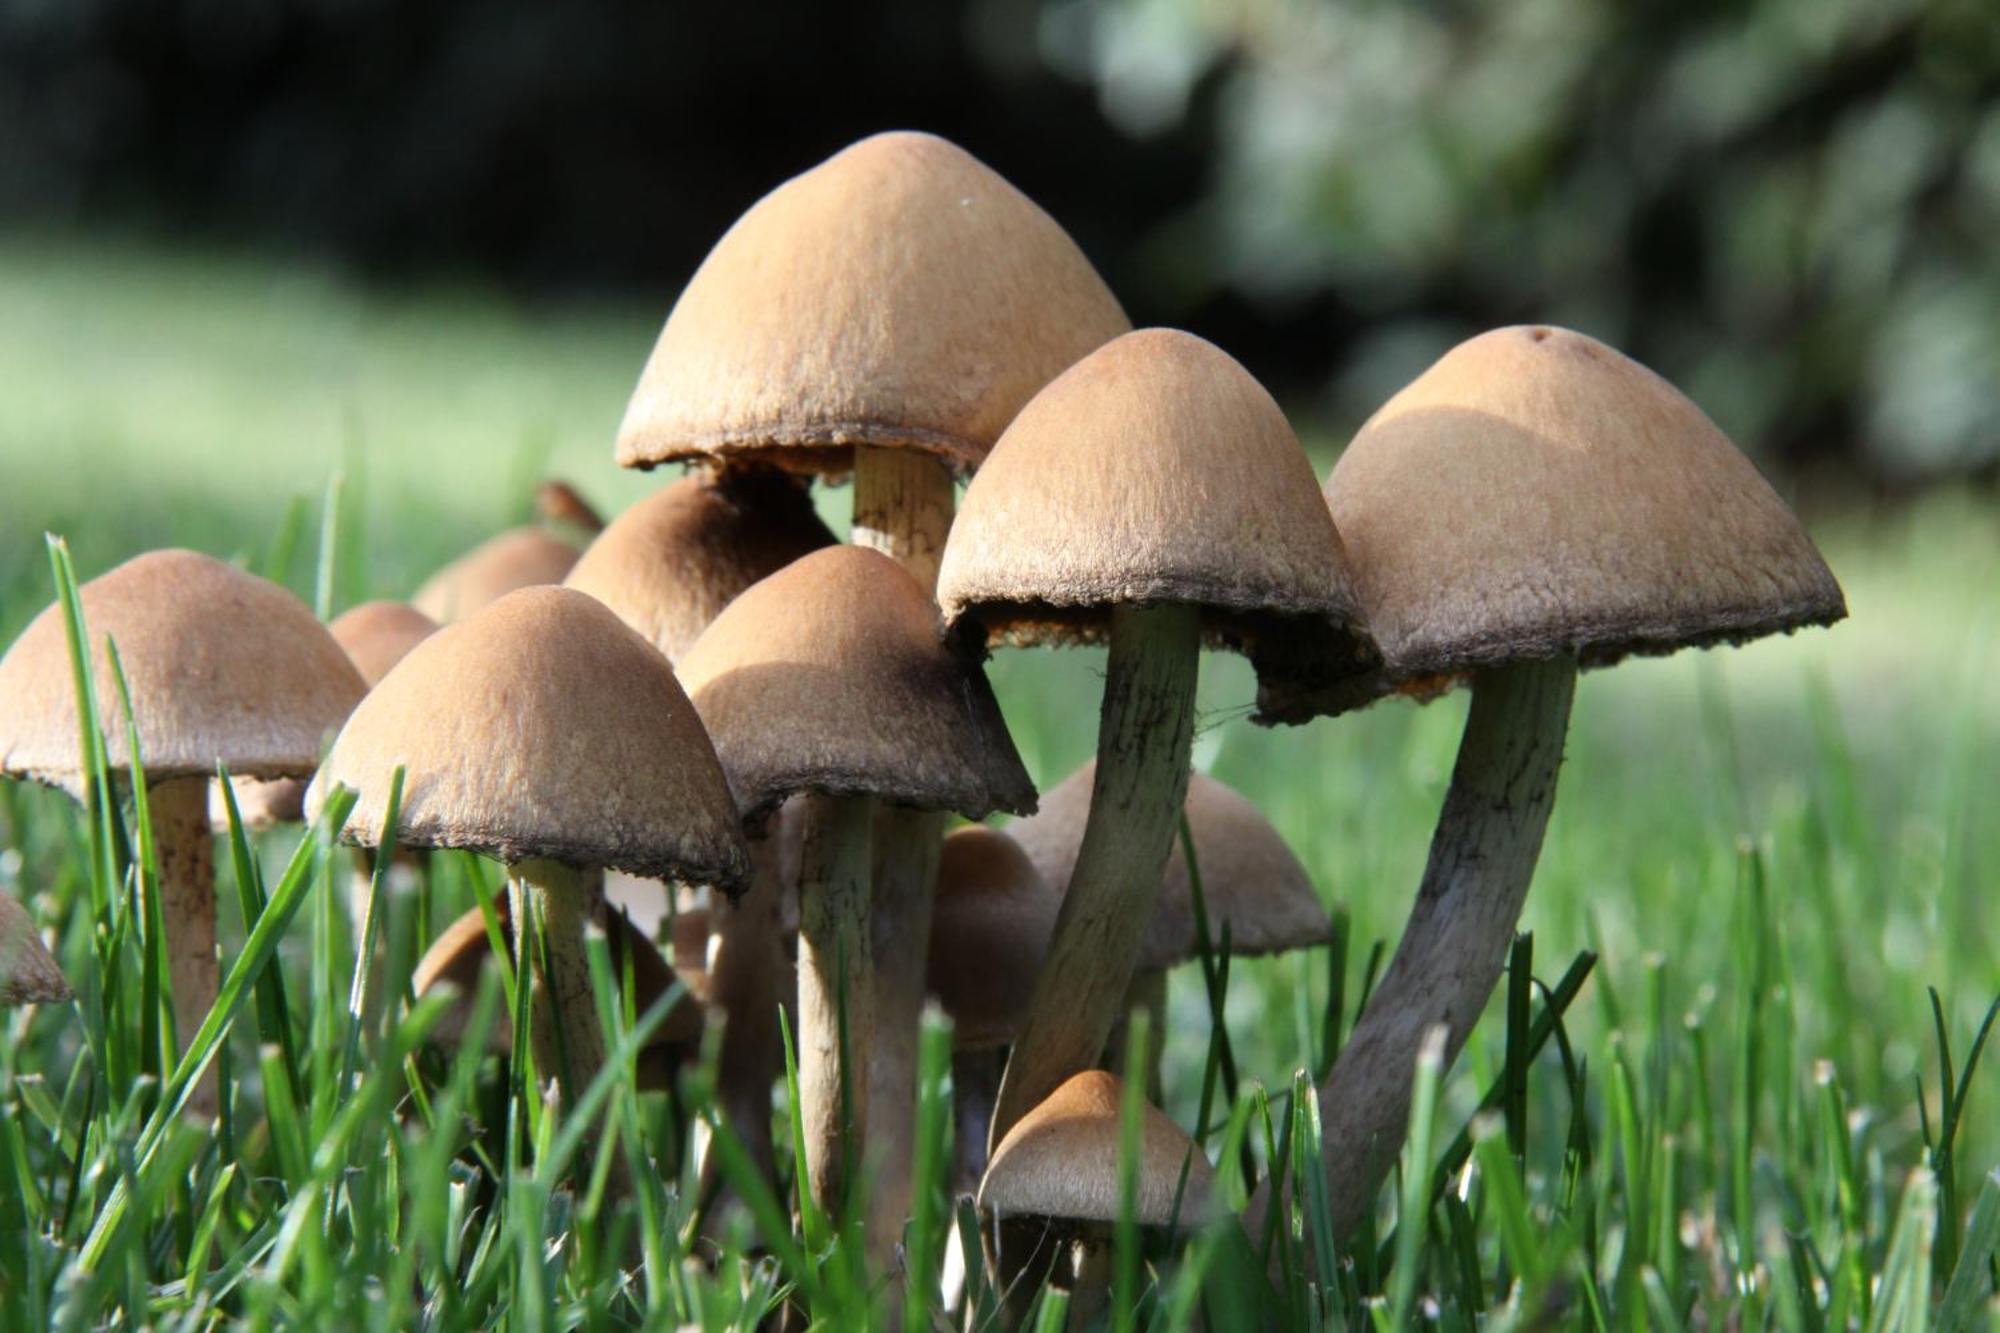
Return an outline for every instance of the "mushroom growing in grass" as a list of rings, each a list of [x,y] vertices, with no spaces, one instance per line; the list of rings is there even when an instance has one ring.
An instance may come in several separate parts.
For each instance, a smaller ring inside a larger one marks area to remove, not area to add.
[[[1095,1064],[1123,1004],[1159,894],[1188,780],[1198,657],[1204,642],[1245,652],[1266,679],[1304,668],[1338,680],[1372,668],[1375,659],[1349,593],[1340,545],[1308,460],[1274,400],[1235,360],[1199,337],[1171,330],[1145,330],[1120,337],[1064,373],[1022,410],[973,480],[946,547],[939,596],[953,630],[973,644],[1109,642],[1090,818],[1030,1011],[1004,1077],[993,1129],[997,1136],[1071,1074]]]
[[[1326,944],[1333,927],[1308,874],[1274,826],[1244,795],[1214,779],[1197,772],[1190,777],[1183,812],[1196,853],[1210,946],[1238,957],[1269,955]],[[1160,1064],[1166,1032],[1165,997],[1168,971],[1200,957],[1200,933],[1184,847],[1176,832],[1157,908],[1146,925],[1128,1009],[1146,1008],[1152,1015],[1147,1065],[1149,1091],[1157,1101],[1161,1088]],[[1096,765],[1093,761],[1043,795],[1037,814],[1009,825],[1008,831],[1051,883],[1065,886],[1071,881],[1087,821]],[[1116,1058],[1123,1050],[1115,1033],[1107,1049]]]
[[[73,993],[55,960],[43,942],[27,910],[9,894],[0,891],[0,1007],[14,1007],[38,1003],[63,1003],[73,998]]]
[[[512,590],[561,583],[579,558],[579,546],[604,526],[594,511],[567,483],[543,482],[536,492],[537,522],[506,530],[435,571],[410,598],[412,606],[439,624],[464,618]]]
[[[682,678],[714,741],[747,825],[755,830],[793,793],[808,793],[800,865],[799,1035],[800,1089],[810,1190],[822,1205],[837,1211],[844,1182],[842,1155],[848,1147],[862,1161],[868,1120],[866,1062],[875,1058],[869,892],[877,803],[980,817],[998,808],[1019,814],[1033,808],[1033,792],[983,675],[944,650],[935,608],[911,576],[878,552],[840,545],[807,556],[752,587],[727,607],[681,660]],[[850,1053],[859,1066],[843,1068],[840,1036],[843,1003]],[[842,1083],[851,1091],[852,1140],[843,1133]],[[904,938],[898,946],[924,956],[924,939]],[[886,1145],[891,1154],[910,1151],[908,1139]]]
[[[586,932],[602,928],[603,868],[738,887],[748,869],[730,795],[708,738],[665,658],[594,599],[563,588],[531,588],[510,594],[419,643],[368,695],[342,730],[308,794],[309,809],[317,809],[337,786],[359,794],[343,835],[361,846],[381,847],[392,776],[400,766],[407,774],[395,837],[398,845],[473,850],[506,863],[512,919],[537,929],[517,929],[517,942],[540,939],[532,961],[532,1048],[537,1068],[572,1098],[598,1073],[606,1054],[587,962]]]
[[[1123,1084],[1107,1072],[1091,1070],[1072,1076],[1013,1125],[995,1147],[978,1195],[979,1209],[991,1219],[1000,1246],[1022,1245],[1047,1255],[1053,1244],[1069,1247],[1068,1267],[1056,1280],[1071,1289],[1068,1328],[1083,1329],[1106,1308],[1111,1282],[1112,1241],[1121,1214],[1119,1172]],[[1149,1104],[1141,1106],[1132,1215],[1141,1228],[1192,1230],[1207,1222],[1216,1203],[1213,1170],[1198,1145],[1165,1114]],[[1003,1271],[1036,1272],[1044,1266],[1030,1255],[998,1255]],[[1028,1294],[1039,1284],[1017,1281],[1013,1289]]]
[[[1445,1025],[1447,1062],[1458,1052],[1488,1001],[1512,939],[1551,809],[1577,670],[1833,622],[1846,615],[1841,590],[1801,525],[1753,466],[1695,404],[1651,371],[1592,338],[1562,329],[1518,326],[1485,333],[1453,349],[1370,418],[1334,468],[1325,490],[1371,627],[1384,653],[1383,689],[1433,696],[1442,682],[1470,681],[1471,709],[1421,885],[1400,945],[1321,1094],[1335,1227],[1345,1233],[1366,1213],[1401,1144],[1418,1045],[1432,1025]],[[1276,690],[1262,700],[1268,714],[1291,720],[1352,702]]]
[[[177,1033],[190,1038],[215,1001],[218,978],[213,840],[209,818],[209,784],[219,765],[250,778],[304,777],[317,767],[324,738],[337,729],[363,693],[363,683],[339,646],[303,603],[282,587],[195,552],[164,549],[137,557],[79,587],[80,604],[107,768],[130,798],[135,764],[144,771]],[[44,609],[0,660],[0,774],[57,785],[81,801],[90,778],[81,755],[76,690],[62,608]],[[133,756],[107,644],[115,644],[130,696],[140,754]],[[188,1106],[198,1115],[216,1108],[213,1068],[197,1086]]]
[[[929,596],[952,519],[955,475],[971,474],[1027,399],[1069,365],[1131,326],[1115,297],[1061,226],[1005,179],[955,145],[927,133],[893,132],[868,137],[778,187],[748,210],[717,243],[682,293],[641,376],[618,435],[618,462],[647,468],[666,461],[755,462],[816,476],[853,475],[853,540],[894,558]],[[921,948],[877,959],[878,1050],[870,1096],[886,1134],[899,1143],[914,1136],[916,1046],[923,988]],[[905,938],[925,937],[941,822],[925,812],[890,808],[878,816],[873,910]],[[901,1160],[885,1164],[878,1194],[887,1210],[909,1191]]]

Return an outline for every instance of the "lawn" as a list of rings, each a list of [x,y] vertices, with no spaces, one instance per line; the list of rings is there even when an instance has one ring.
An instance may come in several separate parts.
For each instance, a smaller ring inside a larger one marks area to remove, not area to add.
[[[1975,1033],[2000,992],[2000,820],[2000,511],[1989,496],[1945,492],[1887,510],[1833,504],[1805,515],[1848,593],[1852,619],[1829,631],[1618,667],[1582,680],[1558,802],[1526,914],[1536,974],[1553,986],[1585,950],[1597,963],[1528,1071],[1520,1175],[1491,1121],[1423,1227],[1391,1233],[1403,1206],[1385,1196],[1379,1232],[1331,1267],[1302,1255],[1279,1321],[1616,1326],[2000,1327],[1978,1254],[1948,1292],[1957,1255],[2000,1238],[2000,1184],[1981,1185],[2000,1167],[2000,1061],[1990,1052],[1955,1096]],[[409,1102],[397,1006],[345,1057],[350,956],[337,916],[345,871],[281,834],[260,848],[265,892],[298,909],[282,939],[264,922],[293,1030],[280,1042],[259,1005],[245,1004],[225,1042],[241,1088],[228,1134],[212,1143],[166,1122],[146,1136],[147,1089],[111,1102],[79,1013],[138,1002],[101,975],[120,945],[93,938],[89,830],[58,793],[0,790],[0,882],[55,933],[82,1005],[9,1016],[0,1056],[1,1296],[8,1326],[217,1322],[478,1326],[506,1317],[556,1324],[747,1326],[775,1285],[804,1282],[836,1324],[856,1317],[837,1263],[782,1247],[772,1260],[691,1264],[681,1181],[640,1191],[644,1213],[604,1216],[516,1142],[479,1168],[458,1126],[493,1115],[475,1059],[459,1060],[426,1103]],[[532,305],[461,285],[381,293],[299,264],[20,236],[0,247],[0,630],[8,639],[53,596],[44,530],[64,535],[83,579],[152,545],[182,544],[240,560],[340,609],[373,596],[406,596],[431,566],[524,515],[533,480],[560,474],[609,511],[661,482],[612,466],[611,436],[662,309]],[[1327,1050],[1328,976],[1340,972],[1350,1022],[1376,940],[1392,945],[1418,877],[1465,711],[1462,697],[1266,731],[1245,721],[1253,682],[1239,660],[1205,660],[1196,764],[1251,796],[1284,832],[1350,930],[1341,970],[1322,952],[1233,966],[1224,1012],[1246,1108],[1258,1083],[1279,1100]],[[1031,775],[1047,788],[1091,755],[1101,654],[1001,652],[990,673]],[[1169,1109],[1188,1127],[1200,1111],[1212,1011],[1197,969],[1174,977],[1166,1073]],[[1498,999],[1441,1091],[1426,1174],[1506,1068],[1508,1017]],[[1138,1316],[1181,1327],[1180,1295],[1230,1285],[1226,1242],[1207,1235],[1181,1260],[1155,1255],[1159,1289]],[[673,1163],[680,1120],[621,1090],[611,1104]],[[472,902],[480,871],[458,857],[434,875],[432,920]],[[225,970],[247,934],[224,872]],[[322,513],[335,486],[331,575],[319,577]],[[297,1094],[269,1095],[275,1072],[297,1059]],[[641,1241],[651,1262],[629,1279],[616,1260]],[[822,510],[844,524],[847,494],[832,490]]]

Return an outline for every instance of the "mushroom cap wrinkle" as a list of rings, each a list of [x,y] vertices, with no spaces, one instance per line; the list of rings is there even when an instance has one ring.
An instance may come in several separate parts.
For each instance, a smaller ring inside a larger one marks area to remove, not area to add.
[[[978,1207],[1001,1217],[1037,1217],[1089,1225],[1109,1225],[1118,1221],[1121,1080],[1102,1070],[1088,1070],[1071,1077],[1012,1126],[995,1149],[979,1190]],[[1213,1170],[1198,1146],[1165,1113],[1148,1103],[1141,1106],[1135,1218],[1143,1226],[1196,1225],[1207,1219],[1215,1202]],[[1185,1188],[1181,1187],[1183,1163],[1187,1166]]]
[[[715,245],[676,302],[630,401],[617,441],[617,461],[628,468],[699,457],[750,457],[803,473],[844,473],[856,445],[915,448],[965,472],[974,469],[1023,403],[1069,364],[1130,326],[1120,306],[1075,244],[1053,219],[1002,177],[956,146],[931,134],[892,131],[862,140],[773,190],[745,213]]]
[[[308,794],[309,809],[316,813],[336,783],[359,793],[345,832],[348,841],[379,847],[392,774],[399,765],[407,770],[397,840],[406,845],[468,849],[511,862],[532,858],[626,870],[639,875],[736,885],[747,875],[747,856],[715,751],[665,658],[600,603],[568,588],[540,587],[517,591],[422,641],[371,691],[342,731]]]
[[[115,642],[131,697],[143,766],[150,781],[212,774],[220,761],[241,777],[275,778],[310,774],[318,764],[323,739],[339,728],[364,691],[363,682],[341,649],[304,603],[280,586],[194,551],[162,550],[138,556],[79,587],[108,765],[113,771],[130,771],[132,759],[106,643]],[[30,778],[77,793],[83,781],[75,691],[62,610],[53,604],[33,620],[0,661],[0,774]]]
[[[631,506],[599,534],[570,571],[565,584],[596,598],[676,662],[722,609],[743,590],[800,557],[836,541],[813,507],[809,491],[795,477],[770,469],[731,468],[719,473],[696,471]]]
[[[1373,414],[1335,466],[1324,489],[1390,679],[1454,674],[1506,662],[1573,654],[1586,666],[1830,623],[1846,615],[1842,590],[1797,519],[1752,464],[1693,402],[1657,374],[1593,338],[1561,328],[1523,326],[1490,331],[1455,347]]]
[[[806,556],[751,587],[723,610],[681,661],[681,678],[708,728],[745,818],[760,823],[789,795],[808,790],[981,817],[996,809],[1022,813],[1034,808],[1034,791],[982,672],[950,652],[941,640],[936,608],[913,578],[886,556],[865,548],[839,544]]]

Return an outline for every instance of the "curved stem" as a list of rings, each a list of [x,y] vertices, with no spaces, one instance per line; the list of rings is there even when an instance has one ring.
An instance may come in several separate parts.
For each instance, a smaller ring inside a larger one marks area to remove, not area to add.
[[[166,932],[169,989],[173,999],[176,1032],[183,1050],[214,1005],[218,988],[214,846],[208,815],[208,778],[193,775],[148,784],[147,799],[158,871],[162,921]],[[216,1064],[212,1062],[197,1084],[186,1107],[191,1116],[205,1120],[219,1108]]]
[[[835,1217],[841,1210],[850,1149],[858,1162],[866,1139],[868,1082],[848,1067],[844,1054],[859,1060],[872,1047],[872,1005],[869,885],[874,807],[870,800],[813,794],[808,801],[800,874],[799,995],[799,1092],[809,1187],[816,1202]],[[845,1009],[846,1045],[842,1051],[842,1005]]]
[[[1063,897],[1048,951],[1002,1082],[989,1137],[990,1145],[1073,1073],[1092,1067],[1100,1057],[1134,974],[1146,924],[1155,910],[1188,782],[1199,645],[1199,614],[1189,605],[1165,605],[1114,609],[1091,804],[1071,883]]]
[[[1564,658],[1485,670],[1476,677],[1468,720],[1422,883],[1396,955],[1318,1094],[1330,1149],[1326,1155],[1334,1228],[1345,1237],[1366,1214],[1401,1147],[1408,1120],[1415,1061],[1427,1030],[1442,1024],[1446,1033],[1444,1060],[1448,1068],[1483,1011],[1503,967],[1539,855],[1556,788],[1576,674],[1575,659]],[[1253,1219],[1266,1215],[1268,1180],[1250,1206]]]

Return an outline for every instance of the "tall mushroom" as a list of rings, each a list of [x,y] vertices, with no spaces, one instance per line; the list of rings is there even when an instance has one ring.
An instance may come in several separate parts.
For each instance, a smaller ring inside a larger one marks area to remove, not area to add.
[[[235,774],[264,779],[305,776],[317,766],[323,739],[338,727],[364,691],[362,682],[340,647],[304,604],[283,588],[194,551],[162,550],[139,556],[80,586],[80,603],[100,710],[106,765],[129,793],[134,764],[106,644],[115,643],[129,689],[155,849],[176,1026],[182,1039],[191,1036],[214,1003],[218,977],[213,842],[208,816],[208,787],[219,763]],[[32,622],[0,661],[0,774],[57,785],[81,801],[86,796],[76,694],[62,609],[51,605]],[[199,1083],[189,1107],[198,1115],[215,1109],[213,1076]]]
[[[1345,1233],[1366,1212],[1401,1143],[1418,1045],[1432,1025],[1445,1025],[1447,1062],[1460,1050],[1496,983],[1536,863],[1554,795],[1576,672],[1639,654],[1661,654],[1835,622],[1846,614],[1842,591],[1798,521],[1751,464],[1697,406],[1659,376],[1594,339],[1560,328],[1513,326],[1461,343],[1382,407],[1363,427],[1333,470],[1325,491],[1385,660],[1383,686],[1430,696],[1440,682],[1470,680],[1472,704],[1421,886],[1397,952],[1319,1097],[1327,1128],[1334,1225]],[[1268,714],[1290,720],[1350,703],[1275,689],[1260,700]]]
[[[1025,1026],[1010,1058],[993,1124],[996,1137],[1070,1075],[1095,1063],[1121,1008],[1158,896],[1188,778],[1198,655],[1204,641],[1247,653],[1263,678],[1294,671],[1309,661],[1327,678],[1347,678],[1373,665],[1373,654],[1356,616],[1337,536],[1304,452],[1271,396],[1228,354],[1189,333],[1147,329],[1117,339],[1063,374],[1023,409],[972,482],[946,552],[939,589],[948,622],[973,644],[1108,641],[1109,653],[1089,822]]]
[[[953,476],[972,473],[1020,407],[1051,378],[1130,325],[1116,299],[1059,224],[1002,177],[955,145],[929,134],[893,131],[866,138],[773,190],[740,218],[712,250],[678,299],[630,402],[616,447],[622,465],[649,467],[668,461],[759,462],[821,477],[853,474],[853,541],[890,555],[930,594],[953,513]],[[915,1096],[914,1069],[929,902],[941,825],[929,814],[890,809],[878,816],[875,914],[895,936],[915,945],[880,958],[875,980],[879,1025],[871,1097],[891,1142],[909,1142]],[[885,1161],[877,1196],[889,1211],[907,1194],[907,1162]]]
[[[800,870],[799,1046],[800,1090],[811,1192],[823,1205],[836,1206],[843,1187],[842,1086],[847,1084],[857,1159],[866,1147],[868,1079],[841,1061],[840,1012],[844,1001],[851,1054],[875,1059],[869,889],[876,803],[980,817],[997,808],[1021,814],[1033,807],[1033,792],[983,675],[944,650],[935,607],[912,578],[879,552],[841,545],[807,556],[750,588],[724,610],[681,661],[682,678],[711,733],[746,821],[753,827],[769,818],[788,795],[809,792]]]
[[[472,850],[505,862],[517,941],[531,937],[518,923],[537,920],[543,947],[520,971],[533,985],[532,1043],[537,1068],[573,1097],[604,1065],[605,1051],[587,966],[586,931],[601,927],[603,868],[739,886],[748,862],[727,787],[708,738],[665,658],[599,603],[570,589],[531,588],[509,594],[420,643],[369,693],[342,730],[308,794],[315,811],[338,785],[359,793],[343,836],[363,846],[381,846],[393,773],[400,765],[407,773],[395,838],[399,845]]]

